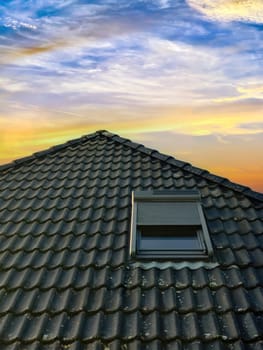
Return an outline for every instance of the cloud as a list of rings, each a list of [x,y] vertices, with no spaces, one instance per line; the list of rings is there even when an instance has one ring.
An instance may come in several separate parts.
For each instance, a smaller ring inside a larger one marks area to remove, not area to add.
[[[0,91],[5,92],[13,93],[22,92],[26,91],[29,87],[28,83],[26,82],[20,81],[6,77],[0,77]]]
[[[13,1],[12,4],[17,6],[19,10],[12,11],[8,8],[0,7],[5,15],[1,19],[4,27],[13,29],[2,37],[9,40],[1,44],[1,51],[0,64],[9,64],[29,56],[51,53],[59,49],[71,51],[83,46],[87,49],[91,47],[98,47],[102,45],[106,42],[114,41],[120,38],[136,34],[143,31],[151,26],[151,21],[147,20],[143,21],[143,16],[137,15],[131,11],[128,16],[123,9],[125,15],[119,15],[116,11],[112,11],[112,4],[101,5],[87,4],[80,4],[75,1],[60,2],[52,5],[52,1],[44,4],[44,1],[38,1],[31,7],[21,8],[19,1]],[[0,26],[0,36],[3,30]],[[38,15],[42,10],[43,16]],[[52,8],[52,15],[49,14]]]
[[[234,96],[221,97],[214,99],[215,102],[220,103],[231,102],[243,100],[252,99],[263,99],[263,85],[260,83],[249,83],[249,82],[245,85],[236,87],[236,95]]]
[[[227,141],[224,137],[238,134],[245,136],[253,135],[261,131],[255,128],[246,128],[239,126],[246,123],[249,115],[252,123],[256,124],[262,122],[262,116],[263,108],[259,106],[245,106],[236,105],[224,107],[220,105],[216,108],[212,105],[208,106],[190,107],[173,107],[137,105],[116,105],[88,103],[72,103],[65,98],[61,98],[59,103],[54,99],[53,106],[48,99],[48,103],[44,100],[37,99],[34,105],[29,101],[33,98],[28,98],[28,102],[23,101],[17,102],[10,100],[5,103],[0,109],[0,115],[6,116],[6,123],[3,119],[3,125],[8,123],[15,119],[20,123],[24,119],[28,120],[30,116],[33,118],[40,115],[45,122],[38,120],[39,127],[45,129],[45,123],[57,124],[57,129],[69,124],[84,125],[88,130],[105,129],[114,130],[118,133],[122,134],[128,131],[134,135],[139,132],[173,131],[182,134],[188,134],[194,136],[222,135],[217,137],[223,142]],[[21,129],[18,125],[15,128]],[[9,106],[7,109],[3,106]]]
[[[234,21],[239,21],[259,23],[263,23],[263,4],[262,0],[187,0],[187,2],[191,7],[200,12],[212,20],[227,22]]]
[[[242,123],[237,126],[240,128],[241,128],[249,130],[255,130],[257,132],[263,132],[263,122],[249,122],[245,123]]]
[[[36,30],[37,28],[38,27],[34,24],[27,22],[20,21],[10,17],[4,17],[6,18],[1,18],[2,22],[3,25],[8,28],[9,27],[13,29],[13,30],[17,30],[22,28],[23,29],[25,28],[31,30]]]
[[[246,86],[241,86],[236,89],[241,93],[246,94],[250,96],[254,96],[258,94],[263,98],[263,86],[261,83],[260,85],[256,84],[250,84]]]
[[[240,85],[240,78],[253,70],[255,75],[260,71],[262,64],[259,56],[258,61],[241,48],[239,39],[242,35],[242,43],[246,46],[245,51],[260,45],[259,39],[250,40],[253,35],[250,31],[236,33],[231,45],[223,43],[218,48],[216,38],[208,44],[205,39],[209,34],[202,22],[194,21],[195,27],[191,30],[192,19],[185,19],[187,7],[177,12],[177,17],[170,13],[169,21],[164,17],[151,15],[155,12],[139,11],[127,6],[121,1],[116,10],[109,0],[101,5],[91,5],[81,2],[69,2],[70,6],[59,8],[51,6],[52,0],[45,6],[43,1],[36,1],[34,6],[25,9],[20,19],[25,22],[29,17],[35,19],[34,23],[38,29],[32,37],[26,32],[24,41],[17,40],[11,45],[2,46],[0,59],[5,65],[2,69],[2,76],[7,76],[22,83],[26,82],[32,91],[41,91],[41,95],[38,99],[46,102],[65,99],[65,104],[77,102],[81,105],[91,104],[160,106],[189,104],[194,106],[208,103],[217,99],[229,98],[245,94],[237,92],[236,87]],[[203,39],[199,42],[188,39],[197,32]],[[55,11],[50,15],[36,16],[39,10],[44,11]],[[24,98],[26,102],[34,97],[26,89]],[[183,32],[174,39],[170,31]],[[226,41],[226,32],[217,34]],[[190,27],[190,32],[186,39],[185,33]],[[168,11],[161,11],[157,13],[169,13],[172,9]],[[14,97],[22,100],[22,95]],[[13,17],[20,17],[16,12]]]
[[[160,8],[163,9],[169,8],[171,4],[171,1],[169,0],[155,0],[156,5]]]
[[[65,47],[69,45],[70,44],[63,41],[56,41],[58,42],[53,42],[41,44],[41,43],[34,45],[25,47],[21,47],[9,48],[7,47],[2,49],[2,54],[0,58],[0,63],[3,64],[9,64],[18,60],[21,59],[25,58],[29,56],[37,55],[45,53],[48,53]]]
[[[149,109],[156,108],[167,108],[174,109],[189,105],[192,109],[204,105],[212,105],[210,115],[215,115],[215,100],[220,105],[233,102],[247,99],[260,96],[261,90],[260,79],[242,78],[243,71],[231,76],[236,67],[251,67],[250,56],[233,52],[227,47],[216,48],[159,38],[149,33],[132,33],[125,33],[120,37],[113,37],[108,40],[79,41],[68,47],[64,46],[64,42],[58,42],[26,48],[20,50],[16,49],[14,53],[19,52],[21,56],[13,65],[2,70],[2,79],[7,78],[0,88],[13,93],[9,99],[26,105],[34,103],[40,107],[51,108],[55,110],[70,110],[70,112],[83,115],[94,106],[134,109],[145,107]],[[202,127],[203,133],[209,132],[209,125]],[[241,112],[236,109],[235,114]]]

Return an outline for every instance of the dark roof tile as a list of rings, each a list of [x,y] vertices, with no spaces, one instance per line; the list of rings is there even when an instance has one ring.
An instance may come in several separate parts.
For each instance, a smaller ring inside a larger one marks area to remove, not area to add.
[[[81,338],[83,342],[85,342],[93,340],[97,338],[100,338],[100,323],[102,324],[103,313],[100,310],[99,312],[92,314],[88,317],[84,318],[84,319],[81,325]]]
[[[194,308],[192,308],[198,312],[207,312],[210,310],[214,309],[214,304],[215,306],[213,295],[210,290],[209,288],[203,288],[196,291],[194,289],[192,292],[194,295],[195,301]]]
[[[247,298],[248,298],[251,305],[252,310],[255,310],[255,312],[262,312],[263,310],[263,289],[262,287],[258,287],[253,289],[248,292],[247,293]]]
[[[241,269],[231,268],[224,271],[223,272],[224,281],[226,281],[222,284],[225,285],[229,288],[237,288],[235,287],[240,286],[243,284],[243,280],[242,276],[245,270],[246,269],[239,270]]]
[[[189,269],[188,268],[184,268],[176,271],[175,283],[175,287],[179,289],[183,289],[186,288],[191,285],[192,281],[191,277],[191,273]]]
[[[235,265],[236,261],[235,255],[231,249],[227,247],[227,248],[220,250],[218,250],[218,260],[221,265],[225,267],[228,266]]]
[[[239,328],[238,321],[235,316],[236,315],[232,312],[225,312],[227,313],[222,313],[218,318],[220,333],[222,339],[226,341],[233,341],[238,339],[243,336],[242,335]]]
[[[23,331],[25,328],[27,321],[27,314],[17,315],[14,316],[10,313],[0,318],[0,340],[1,338],[2,342],[6,342],[9,343],[17,340],[23,338]]]
[[[193,271],[192,272],[192,287],[196,289],[202,288],[208,285],[208,279],[207,272],[205,269],[201,268]]]
[[[255,250],[249,252],[250,256],[251,259],[254,266],[257,267],[261,267],[263,266],[263,262],[262,255],[263,255],[262,248],[258,248],[254,249]]]
[[[246,313],[244,314],[240,314],[238,318],[239,323],[241,327],[241,332],[242,338],[245,342],[246,341],[253,339],[259,339],[262,335],[262,324],[263,326],[262,319],[258,317],[251,313]]]
[[[248,267],[250,268],[242,269],[242,276],[244,285],[247,289],[252,288],[261,284],[262,284],[263,276],[263,274],[262,269],[258,268],[254,268]]]
[[[194,303],[193,298],[193,293],[192,293],[190,288],[185,288],[185,289],[177,291],[176,292],[176,304],[178,312],[182,313],[186,313],[192,311],[194,307],[193,308]]]
[[[200,330],[199,321],[196,314],[194,313],[188,312],[190,313],[183,314],[180,319],[181,329],[181,333],[180,338],[183,340],[192,341],[197,338],[199,338],[202,331]]]
[[[256,341],[253,343],[246,346],[248,346],[250,350],[261,350],[263,347],[263,341],[261,340],[257,341]]]
[[[31,313],[34,314],[41,314],[46,312],[53,313],[56,311],[53,308],[53,304],[56,291],[54,287],[51,289],[42,290],[36,289],[36,290],[34,298],[32,302],[30,310],[26,310]],[[24,294],[30,294],[31,291],[28,291]]]
[[[215,308],[215,310],[219,313],[224,313],[228,311],[231,311],[233,307],[231,297],[230,291],[225,287],[224,287],[217,289],[214,294]]]

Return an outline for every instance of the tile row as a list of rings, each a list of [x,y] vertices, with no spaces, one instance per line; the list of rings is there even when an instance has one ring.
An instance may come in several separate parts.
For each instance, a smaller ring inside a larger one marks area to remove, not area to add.
[[[29,222],[22,221],[17,224],[10,222],[6,223],[1,226],[2,234],[4,236],[14,236],[19,237],[31,235],[35,237],[35,236],[44,235],[48,237],[55,235],[64,236],[70,234],[74,237],[84,234],[89,235],[94,235],[98,233],[105,234],[115,234],[117,235],[123,233],[128,232],[130,228],[129,225],[130,223],[126,220],[118,221],[114,218],[105,223],[103,220],[97,220],[92,222],[72,220],[70,222],[62,220],[55,223],[51,220],[43,222],[38,222],[38,221],[27,223]]]
[[[164,313],[175,311],[179,314],[186,314],[190,313],[203,314],[212,311],[218,314],[228,313],[226,312],[244,313],[248,312],[263,313],[263,288],[257,287],[248,291],[241,287],[231,290],[225,287],[212,291],[206,287],[202,289],[195,290],[191,288],[187,288],[182,290],[176,290],[173,286],[163,290],[156,287],[145,290],[139,287],[129,289],[122,287],[111,289],[104,287],[97,289],[88,285],[84,288],[79,290],[67,288],[61,291],[54,288],[50,288],[46,290],[33,289],[29,290],[17,289],[9,291],[0,289],[0,315],[10,314],[17,315],[28,313],[35,315],[46,313],[52,315],[66,312],[69,314],[76,314],[84,311],[87,313],[94,313],[100,311],[107,313],[122,311],[126,313],[130,313],[136,311],[146,314],[154,311],[158,311]]]
[[[26,348],[26,350],[64,350],[68,349],[73,350],[165,350],[239,350],[262,350],[263,345],[263,341],[259,340],[258,341],[246,342],[238,340],[236,341],[226,342],[219,339],[218,340],[208,341],[198,340],[186,342],[178,339],[166,341],[158,339],[151,341],[142,341],[138,339],[132,340],[128,340],[117,339],[110,341],[94,340],[90,342],[85,342],[80,340],[76,340],[72,342],[65,342],[63,338],[52,342],[44,344],[40,341],[34,341],[31,343],[16,341],[9,344],[2,344],[1,346],[3,350],[20,350]]]
[[[7,270],[14,268],[18,270],[22,270],[26,268],[38,269],[45,266],[49,269],[53,269],[60,266],[65,269],[69,269],[74,266],[81,268],[87,268],[91,266],[99,268],[110,266],[115,268],[130,262],[129,249],[128,245],[123,247],[121,243],[118,249],[113,249],[116,247],[106,247],[102,244],[100,248],[96,247],[92,248],[87,247],[87,250],[81,249],[74,250],[67,248],[58,251],[50,249],[49,251],[37,249],[30,251],[21,250],[13,252],[7,250],[2,253],[0,257],[0,265],[2,270]],[[263,261],[262,256],[263,252],[261,248],[257,248],[250,250],[243,248],[236,250],[228,248],[215,250],[215,256],[214,261],[218,263],[223,267],[235,266],[244,267],[252,266],[257,267],[263,267]]]
[[[53,269],[60,266],[66,269],[76,266],[83,269],[91,266],[99,268],[108,265],[115,268],[119,266],[123,265],[129,253],[127,247],[124,247],[117,250],[109,249],[103,250],[93,249],[88,252],[82,249],[79,249],[74,251],[67,249],[60,251],[51,251],[53,250],[45,251],[35,250],[31,252],[20,251],[13,254],[7,251],[1,254],[0,261],[1,270],[7,270],[11,268],[15,268],[21,270],[28,268],[38,269],[45,266],[50,269]]]
[[[58,252],[67,249],[71,251],[75,251],[79,249],[83,249],[87,252],[93,249],[103,250],[113,248],[117,250],[129,244],[127,232],[119,232],[115,234],[106,232],[102,233],[94,232],[90,233],[89,226],[85,226],[85,232],[81,233],[75,231],[76,224],[70,229],[75,233],[73,234],[65,230],[63,235],[59,235],[59,228],[53,224],[53,231],[42,232],[34,230],[35,235],[23,234],[16,234],[12,231],[12,235],[4,235],[3,232],[0,236],[0,252],[8,252],[13,253],[21,251],[28,252],[33,252],[34,250],[38,250],[42,252],[51,250],[54,252]],[[223,250],[229,248],[232,250],[238,250],[243,249],[250,250],[254,250],[263,246],[263,233],[259,235],[255,235],[251,233],[241,235],[237,234],[228,235],[224,233],[211,235],[213,245],[216,250]],[[113,226],[109,226],[107,231],[111,232],[114,231]]]
[[[231,289],[242,287],[247,290],[253,289],[262,285],[263,277],[263,272],[261,268],[247,268],[239,269],[235,267],[224,269],[218,267],[211,269],[207,269],[203,267],[196,269],[191,269],[186,267],[178,269],[172,267],[163,269],[153,268],[148,269],[138,268],[133,268],[127,264],[125,267],[114,269],[107,266],[100,268],[89,267],[77,268],[75,265],[68,269],[61,267],[57,267],[53,269],[47,269],[46,265],[38,269],[27,268],[22,270],[18,270],[13,267],[6,271],[0,270],[0,290],[10,291],[18,289],[29,290],[35,289],[46,290],[53,288],[59,291],[70,288],[76,290],[80,290],[89,286],[90,288],[97,289],[104,287],[108,289],[113,289],[122,287],[131,289],[139,287],[144,290],[150,289],[155,287],[161,290],[165,290],[172,287],[178,290],[182,290],[190,288],[196,290],[208,287],[212,292],[224,287]]]
[[[0,318],[0,338],[3,343],[9,343],[17,341],[31,342],[39,340],[43,343],[48,343],[63,338],[63,342],[71,342],[80,338],[83,342],[100,338],[103,341],[110,341],[117,338],[127,341],[138,338],[143,341],[150,341],[156,339],[166,340],[179,339],[183,341],[192,341],[198,339],[204,341],[210,341],[214,340],[229,341],[241,340],[246,342],[259,340],[262,335],[263,323],[263,318],[250,312],[242,314],[237,314],[230,312],[224,314],[218,315],[213,312],[203,314],[189,313],[181,315],[175,312],[163,314],[155,311],[148,314],[143,314],[137,311],[132,313],[124,313],[120,311],[113,313],[107,314],[100,311],[93,314],[88,314],[83,311],[74,315],[70,315],[65,312],[56,315],[44,314],[37,316],[28,313],[20,315],[8,314]]]
[[[88,235],[85,233],[77,236],[72,234],[68,234],[61,236],[57,234],[51,235],[40,234],[36,236],[32,235],[17,236],[17,235],[8,236],[0,235],[0,252],[4,252],[8,251],[12,253],[15,253],[19,251],[29,252],[33,252],[34,250],[38,250],[42,252],[46,252],[50,251],[57,252],[67,249],[71,251],[83,250],[87,252],[93,249],[101,250],[112,249],[117,250],[126,246],[127,244],[128,238],[125,233],[119,234],[120,235],[95,233],[94,235]]]

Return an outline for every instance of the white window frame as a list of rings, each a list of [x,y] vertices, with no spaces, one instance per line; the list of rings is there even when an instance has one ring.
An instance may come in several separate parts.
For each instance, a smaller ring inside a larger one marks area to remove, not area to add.
[[[202,209],[200,193],[194,190],[188,191],[178,191],[163,190],[159,191],[140,191],[132,192],[132,206],[131,225],[130,248],[130,255],[145,258],[197,259],[201,259],[211,257],[213,254],[213,250],[211,241],[207,227],[205,217]],[[196,233],[198,241],[200,242],[200,250],[194,249],[178,250],[172,249],[168,251],[166,250],[162,250],[152,251],[147,249],[143,251],[139,249],[140,243],[140,237],[139,226],[142,225],[138,221],[142,216],[141,212],[144,212],[146,218],[142,218],[144,226],[155,226],[153,225],[167,226],[171,225],[176,227],[182,225],[190,227],[191,226],[198,226]],[[147,215],[147,203],[149,207],[149,203],[158,203],[154,206],[157,211],[157,215],[152,217],[154,222],[150,219],[151,215]],[[167,204],[167,213],[164,214],[165,218],[158,217],[158,206]],[[173,205],[180,213],[176,215],[171,214],[171,208],[173,210]],[[184,207],[192,208],[194,213],[184,211]],[[158,224],[158,220],[160,220],[161,224]]]

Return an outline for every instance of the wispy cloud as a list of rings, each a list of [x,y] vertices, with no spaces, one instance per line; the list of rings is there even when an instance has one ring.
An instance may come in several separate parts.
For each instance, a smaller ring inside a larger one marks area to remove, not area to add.
[[[235,96],[220,97],[213,100],[216,102],[221,103],[237,101],[249,99],[263,99],[263,87],[262,83],[253,83],[247,82],[246,85],[236,87],[236,92]]]
[[[243,128],[249,130],[255,130],[257,132],[262,132],[263,134],[263,122],[248,122],[246,123],[242,123],[238,125],[239,128]]]
[[[74,103],[73,98],[79,104],[95,104],[104,103],[119,105],[133,104],[142,105],[198,105],[215,101],[227,101],[256,96],[260,96],[261,92],[250,86],[250,91],[245,91],[245,82],[242,86],[235,88],[244,80],[243,73],[235,74],[235,68],[229,71],[229,65],[248,67],[251,63],[250,56],[237,53],[233,54],[228,47],[222,48],[207,47],[200,45],[196,46],[186,43],[159,38],[141,33],[133,36],[131,32],[128,36],[123,36],[110,41],[82,42],[71,47],[63,47],[64,43],[57,43],[40,47],[24,48],[14,53],[19,59],[15,66],[3,70],[3,76],[8,75],[9,81],[13,75],[14,80],[31,87],[32,94],[35,90],[42,91],[43,98],[46,94],[52,104],[52,94],[63,96],[71,95],[70,104]],[[27,77],[30,70],[34,79],[29,82]],[[17,80],[17,72],[19,68],[19,77]],[[7,83],[3,88],[9,88]]]

